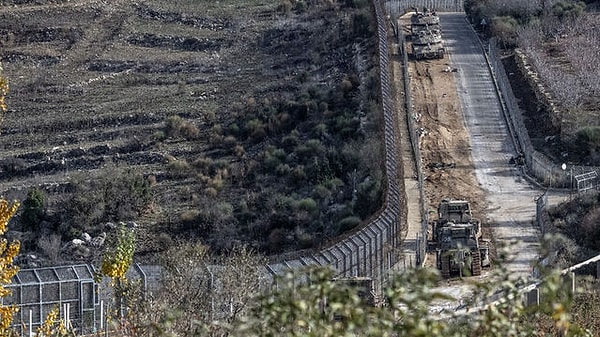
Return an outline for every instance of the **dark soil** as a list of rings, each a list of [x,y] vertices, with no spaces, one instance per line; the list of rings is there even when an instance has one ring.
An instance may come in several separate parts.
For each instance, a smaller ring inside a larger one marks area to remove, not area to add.
[[[82,227],[69,217],[70,187],[76,174],[93,181],[112,168],[131,169],[152,181],[154,201],[135,218],[102,217],[108,221],[131,220],[138,222],[138,250],[153,253],[166,248],[163,243],[181,240],[200,240],[220,251],[242,243],[269,254],[318,246],[371,215],[380,206],[381,183],[377,110],[378,101],[375,35],[366,10],[327,4],[313,5],[302,11],[281,12],[273,5],[258,1],[172,1],[160,0],[139,2],[75,0],[69,1],[14,1],[0,8],[0,56],[6,77],[10,79],[9,110],[4,114],[0,142],[0,192],[8,199],[24,200],[28,190],[36,186],[46,191],[48,215],[39,232],[60,234],[65,242],[83,231],[101,231],[103,226]],[[177,126],[170,129],[167,124],[174,115],[180,118]],[[357,157],[362,150],[370,154],[363,164]],[[12,229],[21,229],[17,221]]]
[[[523,74],[516,65],[514,53],[501,59],[508,76],[514,95],[518,99],[524,122],[526,128],[533,146],[536,150],[545,154],[556,161],[564,161],[568,145],[561,141],[561,137],[560,126],[554,125],[551,121],[550,114],[545,107],[537,102],[534,92]],[[572,161],[577,160],[574,158],[570,158]]]

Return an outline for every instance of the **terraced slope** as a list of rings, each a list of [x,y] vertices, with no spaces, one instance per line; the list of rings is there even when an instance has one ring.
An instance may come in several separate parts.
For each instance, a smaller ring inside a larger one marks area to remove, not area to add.
[[[242,242],[269,253],[316,246],[355,226],[378,209],[382,193],[380,164],[381,144],[378,118],[377,77],[372,19],[369,7],[361,9],[315,2],[306,7],[282,7],[274,0],[234,1],[100,1],[79,0],[50,2],[8,1],[0,9],[0,51],[5,74],[10,80],[9,111],[5,114],[0,137],[0,190],[6,197],[23,200],[31,186],[40,186],[48,196],[48,213],[39,230],[44,233],[58,233],[66,241],[86,231],[99,235],[104,221],[135,220],[140,224],[140,251],[153,252],[176,240],[201,239],[219,250]],[[152,194],[141,201],[119,193],[128,188],[138,193],[151,185]],[[72,192],[81,194],[78,202],[85,204],[74,217]],[[145,179],[130,186],[120,180],[140,174]],[[35,248],[35,236],[24,242]]]

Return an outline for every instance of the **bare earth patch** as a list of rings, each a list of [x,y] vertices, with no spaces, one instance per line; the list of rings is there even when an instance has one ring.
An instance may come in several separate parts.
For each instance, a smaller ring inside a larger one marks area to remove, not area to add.
[[[455,79],[447,54],[444,59],[437,59],[414,61],[409,52],[409,72],[411,87],[411,95],[413,106],[413,117],[417,120],[420,136],[420,147],[425,186],[425,202],[431,218],[436,216],[438,203],[445,198],[468,200],[475,217],[483,220],[485,216],[484,211],[487,207],[484,196],[484,190],[480,187],[475,174],[468,134],[457,91]],[[410,32],[410,13],[400,18],[399,22],[407,36]],[[435,256],[429,256],[427,265],[435,265]],[[408,226],[420,226],[414,219]],[[484,228],[484,237],[489,237],[489,230]],[[396,70],[395,77],[402,77],[401,73]],[[410,198],[418,198],[418,194],[408,196]],[[408,51],[411,42],[405,42]]]

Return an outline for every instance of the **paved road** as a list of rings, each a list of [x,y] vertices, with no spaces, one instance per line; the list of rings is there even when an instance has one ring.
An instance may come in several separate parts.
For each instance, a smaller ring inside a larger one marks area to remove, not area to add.
[[[444,30],[444,37],[452,65],[457,68],[456,78],[459,95],[466,125],[469,132],[473,158],[479,183],[486,192],[486,202],[488,206],[488,220],[491,224],[495,238],[499,242],[505,243],[516,241],[510,252],[515,252],[514,260],[508,267],[513,275],[527,277],[531,272],[531,265],[536,260],[539,237],[539,230],[534,226],[535,214],[535,199],[542,193],[522,179],[519,172],[509,161],[515,152],[512,141],[507,130],[501,107],[492,78],[478,39],[466,21],[464,13],[440,13],[441,23]]]

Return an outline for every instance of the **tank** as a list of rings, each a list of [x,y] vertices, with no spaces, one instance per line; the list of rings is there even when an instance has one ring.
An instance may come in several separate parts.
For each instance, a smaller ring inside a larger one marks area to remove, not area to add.
[[[412,49],[413,55],[417,60],[419,59],[444,58],[445,50],[442,41],[441,30],[437,28],[433,28],[427,27],[428,28],[421,29],[412,34]]]
[[[438,15],[433,11],[424,8],[422,13],[415,9],[415,13],[411,17],[411,28],[412,52],[415,59],[420,60],[420,59],[443,58],[445,54],[445,50],[442,41],[442,34]]]
[[[481,226],[480,222],[472,217],[470,206],[468,202],[463,200],[457,200],[443,199],[438,206],[438,216],[437,220],[433,222],[433,230],[432,241],[436,248],[437,266],[444,278],[448,278],[454,275],[462,277],[469,276],[477,276],[481,274],[482,268],[490,265],[489,254],[489,247],[486,241],[481,239]]]
[[[422,12],[419,12],[417,8],[415,8],[415,13],[411,17],[411,29],[415,29],[419,26],[426,26],[439,25],[440,22],[439,17],[436,12],[425,7],[424,7]]]

